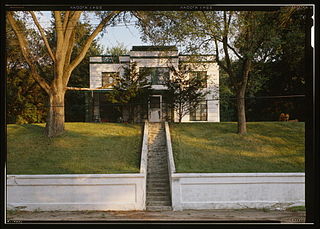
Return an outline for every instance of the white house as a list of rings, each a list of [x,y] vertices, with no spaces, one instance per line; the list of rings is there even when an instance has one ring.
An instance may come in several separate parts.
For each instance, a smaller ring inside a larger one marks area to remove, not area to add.
[[[219,71],[217,63],[214,60],[214,56],[210,55],[185,55],[179,54],[176,46],[133,46],[128,55],[112,56],[108,55],[90,57],[90,87],[92,89],[101,87],[112,82],[112,75],[116,73],[123,74],[123,67],[131,63],[135,62],[139,71],[146,67],[151,74],[148,78],[151,85],[152,94],[147,105],[137,104],[142,106],[138,109],[134,110],[145,111],[135,115],[134,120],[139,121],[147,120],[151,122],[172,121],[178,121],[177,115],[167,107],[165,93],[166,89],[163,80],[165,74],[172,76],[172,72],[170,72],[169,67],[173,67],[178,68],[179,62],[189,66],[191,70],[189,74],[200,74],[206,76],[207,80],[206,88],[202,89],[209,91],[204,101],[194,110],[183,117],[182,122],[220,122],[219,111],[219,100],[217,100],[219,93]],[[121,119],[125,121],[128,118],[127,109],[115,109],[115,105],[111,106],[105,102],[105,96],[111,88],[107,88],[92,92],[93,100],[93,116],[95,120],[111,120],[121,113]]]

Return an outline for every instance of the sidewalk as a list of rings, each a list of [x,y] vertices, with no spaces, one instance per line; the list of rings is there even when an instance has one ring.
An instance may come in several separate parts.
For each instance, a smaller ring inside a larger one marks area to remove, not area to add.
[[[243,209],[241,210],[196,210],[174,211],[97,211],[90,211],[68,212],[52,211],[45,212],[9,211],[7,213],[7,222],[11,223],[23,221],[23,222],[34,221],[96,221],[100,222],[103,221],[107,222],[144,221],[150,222],[152,221],[163,222],[167,221],[174,222],[181,222],[185,223],[193,221],[217,222],[222,221],[242,221],[246,222],[253,221],[266,221],[278,223],[305,223],[305,211],[299,211],[295,212],[282,210],[277,211],[273,210],[247,209]]]

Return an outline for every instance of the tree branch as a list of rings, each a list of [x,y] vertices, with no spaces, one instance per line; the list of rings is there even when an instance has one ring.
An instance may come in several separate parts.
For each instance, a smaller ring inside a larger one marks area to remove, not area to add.
[[[44,42],[47,49],[52,60],[55,62],[55,57],[49,44],[43,29],[39,23],[36,16],[33,11],[29,11],[29,12],[31,15],[39,31]]]
[[[8,10],[7,14],[7,18],[14,31],[15,35],[17,36],[20,48],[23,56],[30,68],[32,77],[36,80],[43,89],[49,94],[50,92],[50,88],[46,81],[38,74],[36,68],[36,64],[32,57],[30,49],[24,34],[18,31],[22,31],[17,24],[16,21],[13,16],[13,12]]]
[[[58,52],[59,47],[61,47],[64,39],[64,34],[62,28],[61,18],[60,11],[54,11],[55,23],[56,30],[57,34],[57,46],[56,55],[57,55],[58,54],[59,50]],[[57,56],[56,56],[56,58],[57,60]]]
[[[111,83],[107,84],[101,87],[95,88],[87,88],[71,87],[66,87],[67,90],[71,90],[82,91],[92,91],[96,90],[107,89],[117,84],[115,83]]]
[[[62,27],[63,31],[65,31],[67,24],[69,20],[70,11],[66,11],[66,13],[65,13]]]
[[[76,29],[76,25],[81,15],[82,11],[75,11],[74,13],[68,21],[67,25],[65,29],[65,33],[63,46],[66,47],[67,47],[70,40],[71,35],[74,30]]]
[[[66,53],[65,62],[65,66],[69,65],[70,63],[72,51],[75,43],[75,30],[74,30],[71,35],[68,47]]]
[[[230,48],[235,54],[238,58],[242,60],[243,58],[231,45],[227,44],[228,48]]]
[[[104,18],[92,33],[88,38],[82,50],[79,54],[71,63],[68,67],[66,71],[71,74],[67,74],[66,73],[66,77],[64,79],[65,85],[67,85],[67,83],[72,72],[77,65],[82,61],[85,56],[86,53],[90,47],[91,44],[94,39],[98,34],[100,32],[101,32],[104,27],[115,15],[119,14],[120,11],[112,11],[108,16]]]

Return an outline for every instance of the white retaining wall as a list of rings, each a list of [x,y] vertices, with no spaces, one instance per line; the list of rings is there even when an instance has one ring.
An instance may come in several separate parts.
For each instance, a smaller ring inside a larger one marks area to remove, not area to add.
[[[292,205],[304,205],[305,201],[305,173],[176,173],[175,168],[171,144],[169,126],[167,122],[165,125],[167,137],[168,159],[172,204],[173,210],[196,209],[228,209],[251,208],[267,208],[286,207]]]
[[[145,124],[141,158],[140,173],[134,174],[95,174],[55,175],[7,175],[7,209],[38,210],[49,211],[52,210],[70,211],[83,210],[145,210],[146,200],[146,179],[147,157],[147,147],[148,125]]]

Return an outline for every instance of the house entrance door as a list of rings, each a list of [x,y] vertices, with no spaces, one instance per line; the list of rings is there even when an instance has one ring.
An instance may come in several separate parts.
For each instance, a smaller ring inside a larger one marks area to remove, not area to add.
[[[150,96],[149,105],[149,122],[161,122],[162,118],[161,105],[162,100],[162,96],[160,95],[152,95],[154,96]]]

